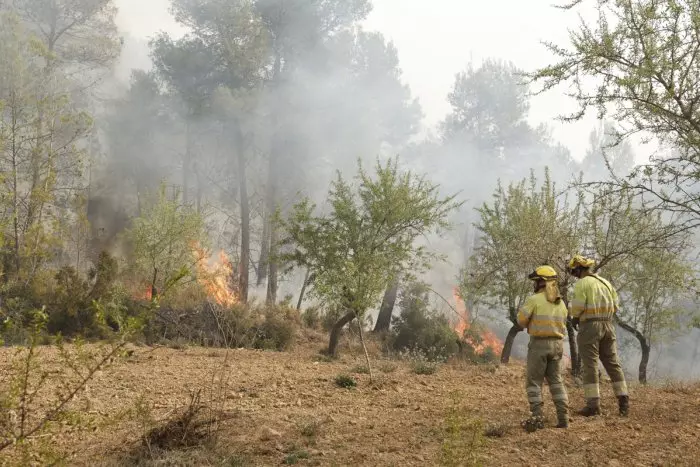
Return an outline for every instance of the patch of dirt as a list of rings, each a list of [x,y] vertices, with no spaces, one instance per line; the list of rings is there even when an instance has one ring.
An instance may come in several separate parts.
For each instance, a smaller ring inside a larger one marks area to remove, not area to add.
[[[415,375],[407,363],[384,364],[392,371],[380,372],[381,362],[374,362],[376,385],[369,385],[369,375],[352,371],[364,363],[358,354],[347,354],[338,361],[329,362],[317,356],[315,348],[303,347],[289,353],[237,350],[228,351],[226,374],[230,385],[220,399],[211,393],[213,375],[221,374],[227,351],[198,348],[179,349],[132,347],[133,353],[99,374],[73,404],[73,410],[86,410],[85,423],[65,427],[50,441],[68,454],[68,465],[85,466],[125,464],[134,447],[142,444],[144,429],[135,416],[136,401],[150,408],[153,419],[166,421],[173,412],[187,406],[193,392],[201,390],[202,404],[209,398],[223,401],[220,442],[247,462],[238,465],[391,465],[412,466],[439,465],[445,421],[457,390],[467,418],[481,420],[485,428],[497,426],[499,436],[485,437],[479,455],[484,465],[576,466],[581,465],[697,465],[700,449],[700,384],[683,384],[643,387],[631,383],[631,416],[626,419],[618,418],[616,402],[609,383],[602,383],[603,416],[589,419],[574,416],[569,430],[554,429],[555,414],[545,387],[547,428],[528,435],[519,426],[528,414],[522,363],[505,366],[445,364],[433,375]],[[572,411],[584,405],[582,390],[567,382]],[[359,384],[354,389],[336,387],[335,377],[340,374],[351,374]],[[0,371],[6,375],[12,349],[0,349]],[[43,358],[53,360],[52,349],[41,348]]]

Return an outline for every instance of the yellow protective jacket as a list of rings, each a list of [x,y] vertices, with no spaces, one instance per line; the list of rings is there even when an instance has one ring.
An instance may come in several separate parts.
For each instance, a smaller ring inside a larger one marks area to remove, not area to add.
[[[519,325],[523,328],[527,328],[529,334],[534,337],[547,337],[564,338],[566,335],[566,322],[568,314],[565,304],[562,299],[557,303],[551,303],[547,300],[544,290],[528,297],[518,312],[517,319]]]
[[[619,298],[617,292],[610,282],[596,275],[591,275],[578,280],[574,286],[573,297],[569,304],[571,316],[579,319],[581,323],[591,320],[611,320],[614,314],[619,307]]]

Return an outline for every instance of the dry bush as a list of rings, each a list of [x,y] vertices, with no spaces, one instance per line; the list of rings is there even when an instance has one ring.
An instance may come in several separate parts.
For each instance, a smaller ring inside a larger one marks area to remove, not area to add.
[[[484,444],[483,433],[483,423],[477,418],[471,418],[468,412],[462,403],[462,396],[455,391],[451,396],[451,404],[447,411],[444,422],[444,432],[439,464],[447,466],[476,466],[481,465],[480,454]]]
[[[506,423],[502,422],[497,422],[493,423],[489,423],[484,430],[484,436],[492,438],[501,438],[506,436],[510,432],[510,427]]]
[[[692,395],[700,390],[700,386],[696,383],[692,383],[684,381],[667,381],[662,387],[663,391],[671,394]]]
[[[142,440],[145,447],[151,452],[155,449],[166,451],[170,451],[206,445],[212,438],[212,426],[215,422],[214,418],[207,416],[208,411],[201,401],[201,390],[191,395],[189,405],[182,410],[178,411],[162,424],[151,429],[145,434]]]

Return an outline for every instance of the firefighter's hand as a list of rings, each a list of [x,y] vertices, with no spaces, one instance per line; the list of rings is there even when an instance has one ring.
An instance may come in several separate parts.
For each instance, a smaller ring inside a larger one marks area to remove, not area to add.
[[[571,322],[572,324],[573,329],[578,332],[579,322],[579,318],[572,318]]]

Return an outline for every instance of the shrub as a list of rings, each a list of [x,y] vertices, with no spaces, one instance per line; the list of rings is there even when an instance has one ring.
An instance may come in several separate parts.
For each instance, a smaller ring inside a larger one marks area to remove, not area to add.
[[[440,465],[451,466],[475,466],[480,465],[479,456],[484,443],[483,434],[483,425],[480,419],[472,419],[460,402],[461,395],[457,393],[452,393],[452,403],[446,414],[444,422],[444,436],[441,448],[440,459]]]
[[[438,366],[435,362],[431,362],[423,360],[417,360],[412,363],[412,369],[413,373],[420,375],[431,375],[437,372]]]
[[[344,374],[340,374],[335,379],[335,384],[339,387],[349,389],[357,386],[356,380],[350,376]]]
[[[295,323],[287,316],[280,314],[278,310],[271,309],[266,312],[264,322],[258,327],[254,347],[260,349],[284,351],[289,349],[293,344],[295,339],[296,329]]]
[[[312,329],[317,329],[321,326],[321,322],[322,318],[319,309],[316,307],[310,307],[305,310],[302,316],[302,320],[305,326]]]
[[[459,349],[457,334],[450,325],[446,317],[428,309],[427,287],[422,284],[411,284],[402,293],[399,304],[401,311],[400,315],[393,320],[393,335],[391,341],[391,345],[394,350],[401,352],[409,351],[418,352],[425,356],[430,361],[445,361],[448,357],[457,353]]]
[[[365,365],[358,365],[354,367],[353,367],[351,371],[352,373],[361,374],[370,374],[369,367]]]

